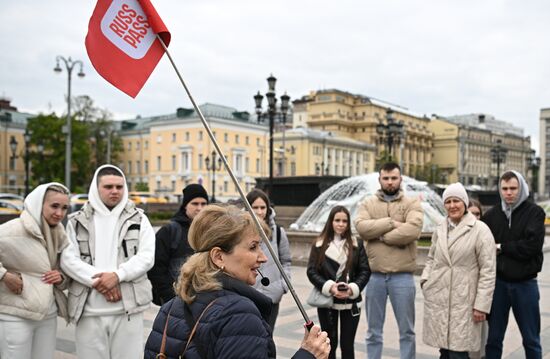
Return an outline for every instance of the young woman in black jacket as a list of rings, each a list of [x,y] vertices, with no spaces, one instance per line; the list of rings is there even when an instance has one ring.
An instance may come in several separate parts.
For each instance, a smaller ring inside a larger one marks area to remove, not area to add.
[[[344,206],[335,206],[331,211],[323,230],[312,246],[307,271],[310,282],[326,296],[333,296],[333,304],[331,308],[317,308],[319,321],[322,329],[328,333],[331,344],[331,350],[329,358],[335,358],[338,341],[338,321],[340,317],[340,340],[342,359],[354,359],[354,340],[359,321],[361,304],[361,292],[369,280],[370,270],[366,253],[362,243],[353,238],[351,232],[351,224],[349,211]]]

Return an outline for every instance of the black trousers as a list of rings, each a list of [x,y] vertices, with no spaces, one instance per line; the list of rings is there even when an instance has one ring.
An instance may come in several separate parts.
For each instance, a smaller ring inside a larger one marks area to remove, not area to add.
[[[341,359],[354,359],[354,341],[360,317],[360,315],[352,316],[352,310],[340,310],[342,311],[326,308],[318,308],[317,311],[320,324],[322,330],[327,332],[330,340],[331,350],[329,355],[329,359],[336,359],[336,349],[338,345],[338,323],[340,318],[340,335]]]

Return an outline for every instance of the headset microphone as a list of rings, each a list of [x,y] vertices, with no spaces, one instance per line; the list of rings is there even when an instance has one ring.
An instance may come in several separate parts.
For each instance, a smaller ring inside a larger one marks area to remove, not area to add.
[[[257,268],[257,271],[260,275],[262,277],[261,281],[260,281],[263,286],[267,286],[271,283],[270,282],[269,278],[263,276],[263,275]]]

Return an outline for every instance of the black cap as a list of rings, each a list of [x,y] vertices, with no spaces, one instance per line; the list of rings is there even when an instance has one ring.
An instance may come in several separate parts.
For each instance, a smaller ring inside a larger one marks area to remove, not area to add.
[[[207,202],[209,201],[207,193],[203,186],[199,184],[191,184],[187,186],[182,190],[183,195],[182,204],[182,208],[185,208],[189,202],[198,197],[204,198]]]

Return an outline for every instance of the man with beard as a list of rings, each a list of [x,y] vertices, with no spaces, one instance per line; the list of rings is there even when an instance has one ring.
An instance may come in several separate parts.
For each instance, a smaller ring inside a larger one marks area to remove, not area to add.
[[[416,290],[413,273],[416,269],[416,241],[420,235],[423,223],[423,213],[419,199],[405,196],[400,186],[402,180],[400,166],[390,161],[381,166],[379,174],[379,181],[381,188],[376,194],[366,198],[359,204],[355,224],[358,233],[365,242],[369,263],[372,273],[366,288],[366,301],[368,329],[366,341],[368,359],[378,359],[382,358],[383,342],[383,330],[387,298],[389,297],[397,321],[400,337],[400,358],[414,358],[416,349],[415,344],[415,310],[414,303]]]
[[[156,243],[155,260],[153,268],[148,273],[148,277],[152,283],[153,287],[153,302],[158,305],[161,305],[173,298],[175,294],[173,286],[179,275],[181,267],[188,257],[195,253],[188,243],[188,232],[192,221],[198,214],[208,203],[208,196],[206,191],[202,185],[198,184],[190,184],[183,189],[183,197],[181,206],[169,223],[160,228],[156,235]]]

